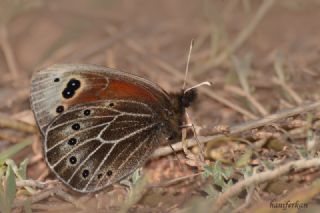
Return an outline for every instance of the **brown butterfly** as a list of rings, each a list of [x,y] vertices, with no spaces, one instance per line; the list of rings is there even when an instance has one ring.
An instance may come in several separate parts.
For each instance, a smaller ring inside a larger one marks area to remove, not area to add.
[[[49,167],[60,180],[75,191],[82,192],[94,192],[125,178],[142,165],[159,145],[161,140],[175,140],[180,134],[180,130],[184,120],[185,110],[196,97],[195,89],[170,95],[153,82],[140,77],[113,69],[95,65],[75,64],[60,64],[41,70],[33,75],[31,89],[31,105],[39,128],[44,137],[44,157]]]

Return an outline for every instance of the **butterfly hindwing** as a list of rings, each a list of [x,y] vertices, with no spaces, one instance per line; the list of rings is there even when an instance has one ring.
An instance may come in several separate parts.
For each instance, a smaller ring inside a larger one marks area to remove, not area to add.
[[[156,120],[152,108],[147,104],[129,100],[111,100],[107,101],[99,101],[73,107],[64,112],[52,121],[48,126],[46,131],[44,148],[45,152],[45,158],[52,171],[65,183],[75,190],[81,192],[89,192],[98,190],[111,184],[130,174],[141,165],[155,148],[160,145],[155,141],[158,134],[159,124]]]

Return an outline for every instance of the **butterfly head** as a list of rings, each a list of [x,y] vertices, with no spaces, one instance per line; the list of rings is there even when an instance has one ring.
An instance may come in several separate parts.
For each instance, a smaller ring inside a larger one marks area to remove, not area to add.
[[[184,124],[185,120],[185,110],[196,100],[197,96],[197,90],[195,89],[191,89],[187,91],[182,91],[175,93],[171,93],[170,95],[172,108],[171,109],[166,111],[165,120],[166,124],[162,125],[165,127],[164,131],[167,136],[168,141],[169,140],[174,140],[172,141],[179,139],[179,138],[181,134],[181,126]]]

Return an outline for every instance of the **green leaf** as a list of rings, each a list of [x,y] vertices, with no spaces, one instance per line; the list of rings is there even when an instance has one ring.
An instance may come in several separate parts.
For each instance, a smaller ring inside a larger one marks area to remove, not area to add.
[[[228,188],[232,186],[233,184],[234,186],[233,180],[231,178],[227,183],[226,185]]]
[[[1,165],[9,158],[10,158],[19,152],[23,149],[31,144],[32,144],[33,141],[29,140],[24,140],[26,141],[21,142],[10,147],[4,151],[0,153],[0,165]]]
[[[127,211],[140,200],[144,194],[145,193],[143,193],[146,188],[148,183],[148,179],[146,176],[142,176],[137,182],[137,183],[133,185],[130,189],[128,196],[126,200],[123,204],[118,212],[121,213],[129,212]]]
[[[5,192],[3,198],[3,203],[1,203],[3,212],[5,213],[7,212],[11,212],[12,205],[15,197],[16,191],[16,187],[15,176],[11,166],[8,166],[7,168],[6,175],[5,188]]]
[[[308,159],[308,153],[307,149],[303,148],[299,148],[301,149],[297,148],[297,150],[298,154],[302,157],[300,158]]]
[[[229,179],[233,172],[234,171],[232,167],[225,167],[223,168],[220,161],[216,161],[216,163],[214,164],[209,164],[205,166],[204,167],[204,171],[203,176],[205,177],[212,176],[213,178],[213,183],[216,185],[221,187],[223,191],[228,187],[225,179]]]
[[[9,207],[11,208],[12,205],[15,197],[16,191],[16,182],[14,173],[11,167],[12,166],[8,166],[7,171],[7,175],[6,173],[7,178],[6,183],[6,194],[8,206]]]
[[[274,166],[271,161],[265,160],[261,160],[262,163],[267,169],[272,170],[274,169]]]
[[[213,164],[209,164],[204,166],[204,170],[203,177],[207,178],[207,177],[215,175],[214,174],[213,169],[214,171],[214,165]]]
[[[132,183],[135,185],[141,177],[141,174],[140,169],[138,169],[133,173],[132,178]]]
[[[223,178],[224,174],[221,166],[221,162],[219,161],[217,161],[214,165],[213,173],[214,183],[223,188],[225,183]]]
[[[25,180],[26,178],[26,168],[28,160],[27,159],[25,160],[21,163],[19,169],[18,167],[14,161],[10,159],[7,159],[5,162],[5,164],[12,167],[14,173],[17,177],[15,178],[18,180]],[[30,194],[34,194],[36,191],[30,187],[26,186],[24,187]]]
[[[235,170],[231,167],[226,167],[224,170],[224,177],[226,178],[230,178],[234,171]]]
[[[213,197],[217,197],[219,194],[219,192],[212,186],[214,185],[206,185],[206,187],[202,190],[205,191],[209,196]]]
[[[236,167],[243,167],[247,165],[248,165],[248,164],[250,161],[253,154],[253,153],[252,149],[248,149],[238,160],[236,163]]]
[[[20,166],[17,171],[18,174],[16,175],[20,176],[21,179],[26,179],[27,177],[27,171],[28,159],[25,159],[24,161],[20,163]]]
[[[5,196],[4,189],[1,181],[0,186],[0,210],[4,210],[5,208]],[[2,181],[2,176],[0,176],[0,177]]]
[[[245,178],[252,176],[253,172],[253,170],[251,166],[247,166],[244,168],[240,169],[240,172],[244,175],[244,179]]]

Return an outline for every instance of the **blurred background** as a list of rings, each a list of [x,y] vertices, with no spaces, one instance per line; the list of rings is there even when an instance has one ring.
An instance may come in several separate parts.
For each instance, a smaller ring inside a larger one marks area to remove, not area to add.
[[[191,118],[195,124],[200,126],[231,125],[266,116],[279,110],[297,106],[305,102],[319,100],[320,74],[319,64],[320,42],[320,0],[314,0],[254,0],[174,0],[117,0],[54,0],[0,0],[0,106],[1,118],[13,118],[34,125],[33,117],[29,105],[29,87],[32,73],[47,66],[57,63],[89,63],[103,65],[142,76],[156,82],[167,91],[179,91],[182,87],[189,48],[191,40],[195,41],[191,57],[187,85],[191,86],[204,81],[213,81],[214,86],[200,89],[199,100],[190,111]],[[41,158],[41,144],[36,130],[24,131],[10,130],[6,124],[0,121],[0,151],[4,151],[10,146],[28,138],[35,143],[12,157],[18,161],[28,157],[32,161],[27,174],[32,178],[43,180],[50,174]],[[153,180],[158,181],[193,174],[189,166],[181,168],[173,161],[174,156],[168,158],[154,160],[148,164],[148,168],[154,171]],[[202,180],[180,189],[177,203],[185,203],[189,195],[202,195],[194,189],[203,184]],[[223,161],[230,154],[230,150],[223,153],[209,152],[207,159]],[[157,203],[171,203],[163,197],[156,197]],[[175,208],[173,203],[164,205],[163,209]],[[236,149],[245,152],[245,147],[232,147]],[[175,194],[178,190],[174,188],[169,193]],[[149,206],[159,205],[154,203]]]
[[[55,63],[90,63],[103,65],[143,76],[158,83],[168,91],[181,90],[188,52],[191,39],[195,39],[190,65],[189,86],[207,80],[216,83],[211,90],[227,99],[236,98],[242,94],[234,86],[240,85],[237,79],[239,75],[251,81],[251,88],[243,89],[257,92],[257,99],[268,109],[264,110],[251,109],[258,115],[264,112],[277,110],[282,104],[290,106],[290,101],[278,96],[273,77],[284,76],[285,80],[289,79],[293,87],[298,89],[301,96],[309,98],[318,94],[309,92],[319,87],[318,75],[319,33],[318,18],[319,1],[286,0],[280,1],[253,1],[249,0],[219,1],[201,0],[203,1],[167,0],[162,1],[144,0],[133,1],[95,0],[48,1],[42,0],[0,0],[0,15],[1,37],[0,65],[1,109],[17,112],[27,107],[28,88],[32,72]],[[239,114],[223,115],[218,111],[207,113],[205,105],[200,111],[204,111],[209,121],[225,116],[232,122],[237,120]],[[221,108],[227,106],[211,96],[209,104],[222,104]],[[244,113],[245,118],[254,118],[250,113]],[[284,73],[280,74],[275,67],[281,67]]]

